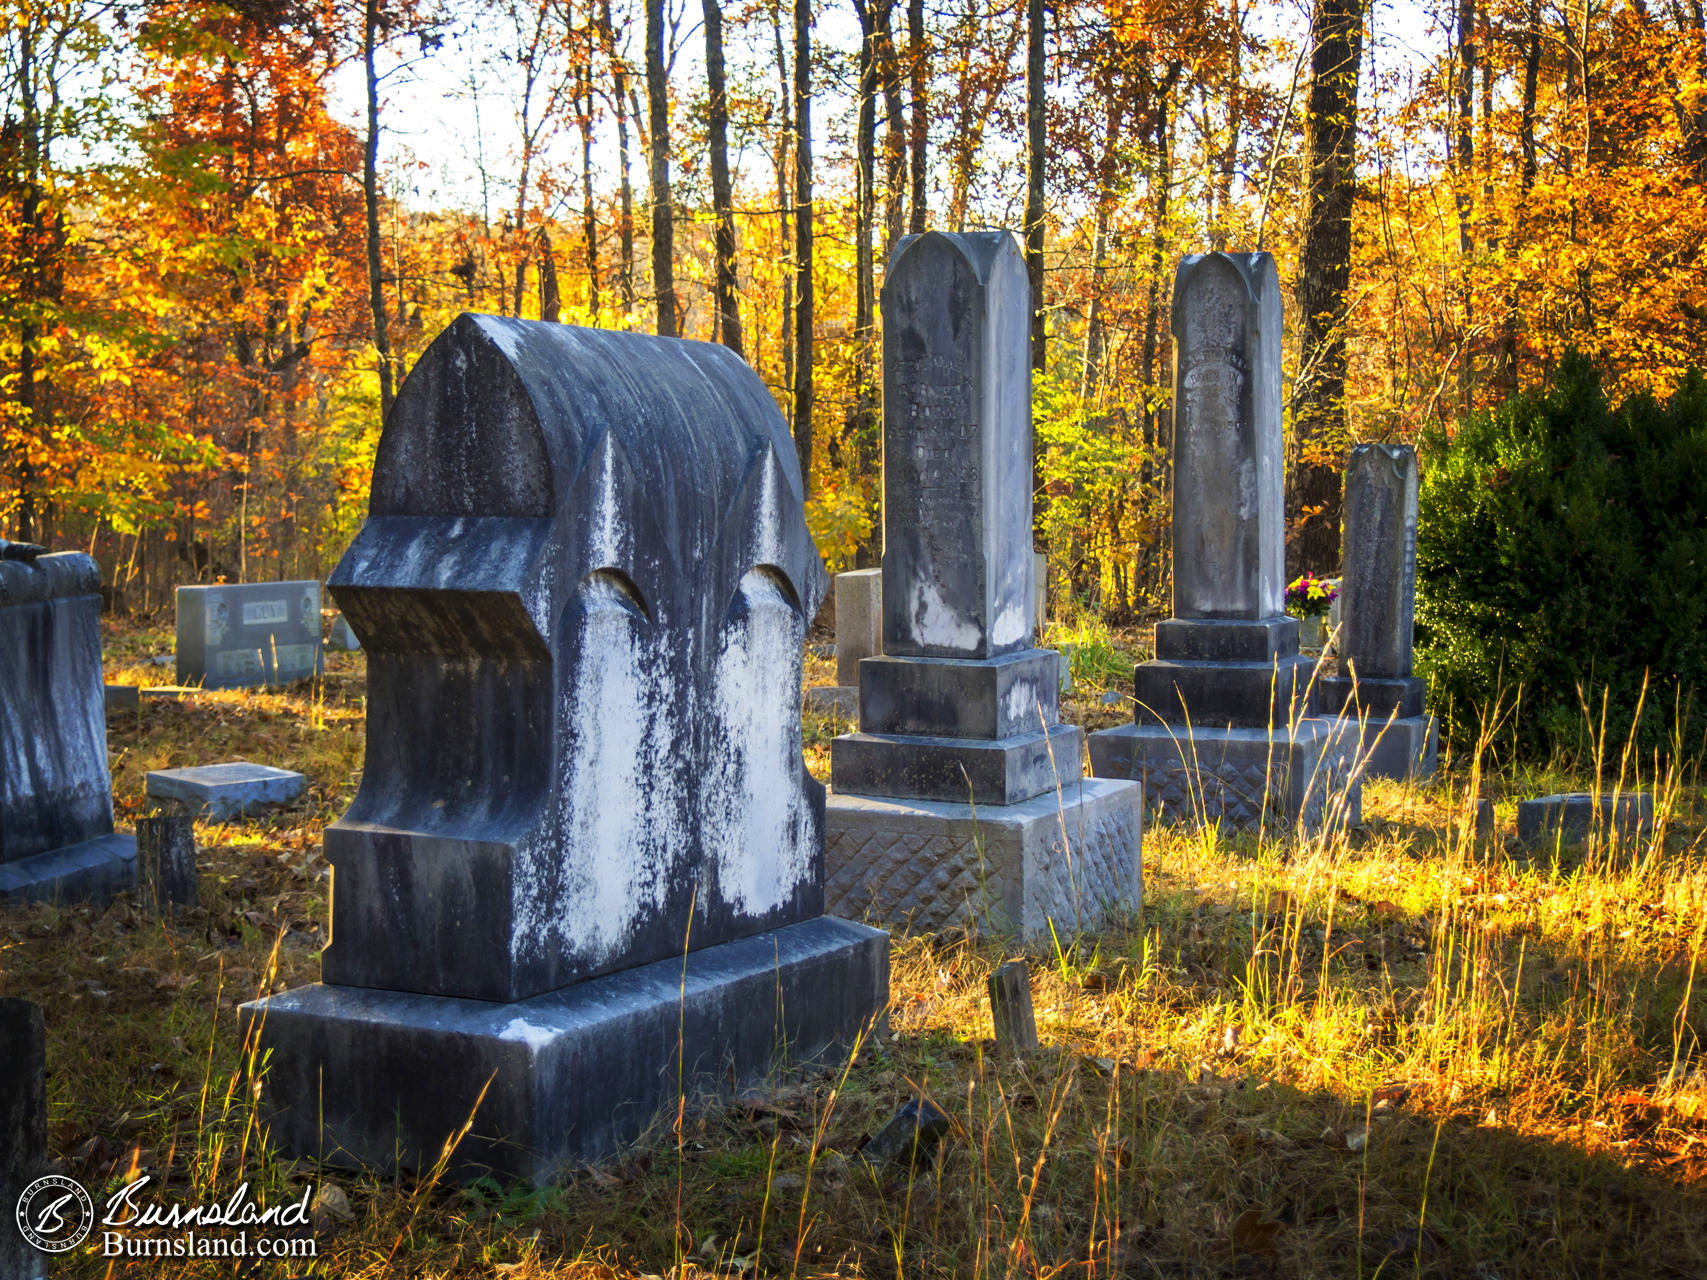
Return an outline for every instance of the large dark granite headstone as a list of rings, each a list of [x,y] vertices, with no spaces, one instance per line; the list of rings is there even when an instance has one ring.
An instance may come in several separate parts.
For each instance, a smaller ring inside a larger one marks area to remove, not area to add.
[[[1337,642],[1338,675],[1319,680],[1322,714],[1358,720],[1367,774],[1400,778],[1432,774],[1436,763],[1438,729],[1424,707],[1426,688],[1412,673],[1416,542],[1419,478],[1414,448],[1405,445],[1361,444],[1352,449],[1344,479],[1341,632]]]
[[[313,580],[179,587],[176,592],[176,676],[178,684],[215,689],[283,684],[312,677],[323,670],[321,627],[320,584]]]
[[[28,1000],[0,997],[0,1276],[10,1280],[35,1280],[45,1274],[45,1257],[20,1234],[15,1214],[21,1192],[42,1172],[47,1155],[45,1068],[45,1032],[42,1009]]]
[[[89,555],[59,552],[28,559],[0,558],[0,749],[0,905],[10,900],[72,898],[102,900],[134,884],[134,840],[114,833],[112,787],[106,748],[106,720],[99,618],[99,570]]]
[[[1135,674],[1135,723],[1091,735],[1090,751],[1096,776],[1143,778],[1150,805],[1188,819],[1242,826],[1322,822],[1336,790],[1345,799],[1333,815],[1356,817],[1361,800],[1356,781],[1348,778],[1344,735],[1310,716],[1312,662],[1299,654],[1299,626],[1284,610],[1284,505],[1282,455],[1281,295],[1272,256],[1211,253],[1183,258],[1176,275],[1172,308],[1174,367],[1173,617],[1156,625],[1156,659],[1139,665]]]
[[[1108,907],[1135,908],[1140,898],[1141,805],[1136,788],[1083,779],[1081,732],[1058,721],[1059,655],[1033,647],[1035,594],[1031,525],[1030,285],[1018,241],[1011,233],[931,234],[904,238],[894,253],[884,287],[884,549],[882,563],[883,652],[859,662],[859,731],[833,740],[828,866],[833,910],[935,926],[971,917],[1033,936],[1100,923]]]
[[[431,1159],[493,1070],[499,1073],[460,1160],[543,1178],[566,1161],[597,1158],[638,1133],[674,1086],[674,1029],[682,1016],[693,1087],[767,1070],[785,1042],[797,1061],[843,1049],[886,999],[886,936],[823,917],[823,790],[808,777],[801,753],[800,686],[805,628],[824,595],[826,579],[804,523],[799,472],[785,424],[757,376],[722,346],[464,314],[424,353],[395,402],[378,449],[369,519],[328,584],[368,656],[367,766],[353,807],[325,836],[336,885],[323,982],[265,1002],[275,1129],[292,1148],[388,1164],[400,1115],[405,1160]],[[693,1006],[679,1009],[684,972]]]

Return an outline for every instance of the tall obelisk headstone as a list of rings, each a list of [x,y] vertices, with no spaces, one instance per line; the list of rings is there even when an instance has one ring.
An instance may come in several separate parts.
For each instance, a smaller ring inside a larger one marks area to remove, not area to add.
[[[1298,653],[1298,623],[1284,614],[1284,488],[1281,409],[1281,298],[1272,256],[1213,253],[1183,258],[1176,276],[1172,309],[1174,341],[1174,616],[1156,626],[1156,657],[1135,672],[1136,722],[1090,736],[1093,773],[1100,777],[1142,778],[1150,805],[1177,816],[1238,826],[1323,821],[1332,791],[1344,781],[1347,804],[1338,811],[1355,813],[1361,797],[1354,781],[1342,778],[1340,735],[1308,717],[1312,663]]]
[[[1027,935],[1094,926],[1112,909],[1134,909],[1140,900],[1141,797],[1137,787],[1082,778],[1082,734],[1058,720],[1058,654],[1034,648],[1031,527],[1030,286],[1018,241],[1008,232],[912,235],[897,245],[884,288],[884,551],[882,561],[883,653],[860,662],[860,730],[833,741],[826,852],[830,910],[934,927],[971,919]]]
[[[1414,448],[1405,445],[1361,444],[1352,449],[1344,479],[1343,554],[1338,675],[1320,680],[1321,714],[1357,720],[1366,775],[1400,778],[1431,775],[1436,766],[1438,741],[1436,722],[1425,710],[1426,683],[1412,675],[1416,544],[1419,478]]]

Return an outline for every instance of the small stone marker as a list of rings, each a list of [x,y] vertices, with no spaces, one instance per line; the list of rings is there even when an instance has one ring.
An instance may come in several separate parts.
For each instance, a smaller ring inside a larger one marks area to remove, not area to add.
[[[80,552],[0,557],[0,812],[0,904],[21,900],[103,900],[134,886],[134,839],[114,833],[111,778],[108,765],[100,625],[100,572],[94,560]]]
[[[1321,714],[1356,723],[1365,775],[1401,779],[1431,775],[1437,766],[1438,726],[1425,707],[1426,684],[1413,676],[1413,645],[1418,474],[1414,448],[1402,445],[1360,444],[1351,451],[1344,479],[1342,619],[1337,647],[1338,674],[1319,679]]]
[[[269,1061],[261,1103],[280,1148],[378,1167],[431,1167],[453,1137],[452,1176],[510,1175],[542,1183],[631,1143],[681,1100],[767,1077],[781,1059],[800,1065],[842,1060],[888,1000],[888,936],[824,914],[824,792],[804,768],[801,713],[804,637],[829,585],[805,522],[797,454],[775,401],[750,367],[722,345],[465,313],[438,334],[401,387],[378,444],[368,518],[328,583],[368,653],[366,768],[350,811],[324,833],[336,886],[321,981],[243,1007]]]
[[[138,686],[105,684],[104,689],[104,707],[107,712],[139,712],[141,692]]]
[[[1653,794],[1646,792],[1605,793],[1597,797],[1589,792],[1556,794],[1519,802],[1517,810],[1517,834],[1520,841],[1530,845],[1569,845],[1581,842],[1594,832],[1623,839],[1650,834],[1654,825]]]
[[[1490,840],[1496,835],[1496,818],[1493,800],[1486,798],[1479,798],[1476,803],[1474,826],[1475,838],[1479,840]]]
[[[354,652],[361,650],[361,644],[347,620],[340,611],[333,618],[326,647],[335,651]]]
[[[909,235],[895,248],[884,287],[884,543],[881,568],[882,652],[859,663],[859,727],[832,740],[826,862],[831,910],[933,928],[974,922],[1031,937],[1098,927],[1110,912],[1135,909],[1141,900],[1141,796],[1130,784],[1083,778],[1081,730],[1059,722],[1060,656],[1035,647],[1036,567],[1031,521],[1032,433],[1029,342],[1032,290],[1017,237],[1003,232]]]
[[[241,761],[220,764],[152,771],[146,775],[146,793],[153,801],[170,803],[210,822],[223,822],[239,816],[252,815],[272,805],[288,803],[302,793],[308,781],[302,773]]]
[[[836,685],[857,690],[859,683],[859,664],[861,660],[882,653],[882,570],[873,568],[839,573],[834,578],[836,629]]]
[[[949,1116],[928,1099],[916,1099],[905,1104],[889,1122],[859,1150],[859,1155],[874,1167],[897,1166],[910,1170],[931,1158],[940,1143],[953,1129],[953,1122]]]
[[[998,1052],[1006,1056],[1017,1056],[1033,1052],[1039,1048],[1039,1039],[1034,1015],[1028,966],[1022,961],[1009,961],[992,971],[987,983],[992,1012],[995,1039]]]
[[[1035,629],[1040,636],[1045,627],[1047,614],[1047,598],[1048,564],[1047,557],[1042,553],[1033,553],[1035,598],[1033,616]]]
[[[1135,669],[1135,722],[1090,735],[1092,770],[1097,776],[1142,779],[1150,806],[1187,821],[1251,828],[1265,825],[1319,828],[1326,820],[1358,822],[1362,805],[1344,730],[1309,718],[1313,661],[1299,653],[1299,622],[1284,614],[1284,519],[1280,284],[1272,255],[1211,253],[1183,258],[1176,273],[1171,319],[1176,351],[1174,381],[1173,616],[1155,627],[1155,658]]]
[[[175,907],[195,907],[198,897],[193,815],[175,807],[138,818],[136,825],[138,860],[138,894],[145,909],[155,914],[169,914]]]
[[[311,677],[323,671],[321,635],[321,587],[316,580],[178,587],[176,593],[176,680],[179,685],[199,684],[208,690],[283,684]]]
[[[33,1280],[45,1275],[45,1255],[34,1248],[20,1233],[16,1213],[21,1193],[45,1169],[47,1150],[45,1062],[45,1029],[42,1008],[28,1000],[0,997],[0,1208],[0,1277]]]
[[[804,693],[805,707],[821,717],[834,717],[844,720],[854,720],[858,713],[858,689],[838,685],[832,686],[817,686],[809,688]]]

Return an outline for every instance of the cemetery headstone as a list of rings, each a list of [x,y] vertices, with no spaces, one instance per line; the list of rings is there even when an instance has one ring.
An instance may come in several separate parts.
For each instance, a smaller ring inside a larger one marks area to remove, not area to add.
[[[1569,845],[1581,842],[1592,834],[1629,840],[1652,832],[1654,824],[1653,795],[1647,792],[1606,792],[1597,797],[1593,793],[1579,792],[1549,795],[1519,802],[1517,809],[1517,834],[1520,841],[1530,845]]]
[[[1141,897],[1141,796],[1136,786],[1083,777],[1081,732],[1058,721],[1059,655],[1034,647],[1034,555],[1031,546],[1030,282],[1012,233],[931,234],[903,238],[894,253],[884,288],[884,547],[882,559],[882,652],[860,662],[859,730],[832,741],[827,862],[831,906],[840,913],[938,927],[972,920],[1030,937],[1098,925],[1110,911],[1135,909]]]
[[[79,552],[0,557],[0,717],[0,905],[12,900],[106,899],[134,884],[135,846],[131,837],[114,833],[112,793],[106,746],[106,718],[99,619],[99,571],[93,559]]]
[[[193,814],[174,806],[138,818],[136,829],[138,856],[138,895],[145,910],[155,914],[167,914],[177,907],[195,907],[198,897]]]
[[[864,569],[837,574],[834,579],[836,626],[836,665],[838,685],[857,689],[859,682],[859,662],[882,652],[881,569]]]
[[[1299,654],[1299,622],[1284,614],[1284,529],[1281,402],[1281,297],[1272,256],[1211,253],[1183,258],[1176,275],[1172,306],[1174,370],[1173,616],[1156,625],[1156,658],[1135,670],[1135,722],[1090,735],[1092,770],[1099,777],[1142,778],[1151,807],[1183,819],[1246,828],[1267,824],[1317,826],[1329,818],[1357,820],[1362,792],[1351,777],[1344,733],[1309,717],[1311,661]]]
[[[118,685],[106,684],[104,688],[104,708],[109,711],[130,712],[134,713],[140,710],[141,691],[139,687],[130,685]]]
[[[257,813],[272,805],[288,803],[302,793],[307,783],[306,776],[298,772],[242,761],[151,771],[145,777],[147,797],[215,823]]]
[[[360,650],[360,644],[344,615],[340,611],[333,618],[327,643],[327,647],[335,651],[352,652]]]
[[[1018,1056],[1038,1050],[1040,1044],[1036,1026],[1030,983],[1029,969],[1024,961],[1011,961],[998,966],[986,981],[990,999],[995,1043],[998,1051],[1009,1056]]]
[[[45,1030],[42,1009],[28,1000],[0,997],[0,1277],[36,1280],[45,1275],[45,1255],[24,1238],[16,1214],[22,1193],[43,1171],[47,1157],[45,1065]]]
[[[320,584],[313,580],[178,587],[176,593],[176,680],[179,685],[199,684],[209,690],[282,684],[314,676],[323,670]]]
[[[1365,775],[1400,779],[1433,774],[1438,756],[1438,726],[1425,707],[1426,684],[1412,675],[1418,475],[1414,448],[1405,445],[1361,444],[1352,449],[1345,473],[1343,515],[1343,565],[1337,675],[1319,678],[1321,713],[1356,726]]]
[[[772,397],[750,368],[723,346],[487,316],[459,316],[420,357],[389,415],[378,447],[369,518],[328,584],[368,655],[367,764],[355,802],[324,839],[336,886],[321,981],[245,1007],[271,1059],[262,1099],[283,1148],[373,1166],[430,1164],[471,1117],[450,1166],[460,1177],[494,1172],[541,1181],[628,1144],[679,1097],[752,1082],[785,1060],[798,1065],[842,1057],[888,999],[886,934],[824,915],[823,793],[803,765],[800,706],[804,635],[828,584],[806,526],[795,449]]]

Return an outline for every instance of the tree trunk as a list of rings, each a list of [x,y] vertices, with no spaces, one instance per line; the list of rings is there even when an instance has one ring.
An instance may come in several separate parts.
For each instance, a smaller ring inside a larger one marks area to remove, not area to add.
[[[876,9],[878,69],[883,91],[885,114],[884,169],[885,187],[884,200],[885,206],[883,256],[885,263],[903,232],[905,220],[907,141],[904,129],[901,75],[893,28],[893,0],[881,0]]]
[[[651,216],[652,238],[651,252],[656,308],[656,331],[660,336],[675,337],[679,331],[673,272],[673,215],[669,165],[668,89],[663,56],[663,0],[646,0],[646,71],[649,130],[649,165],[652,205]]]
[[[795,408],[794,435],[804,491],[809,495],[812,488],[811,469],[813,442],[813,334],[814,320],[813,263],[813,190],[810,115],[811,91],[811,0],[793,0],[794,35],[795,193],[796,290],[795,313]]]
[[[780,320],[779,343],[783,368],[782,393],[786,404],[791,432],[794,426],[794,265],[791,251],[793,206],[790,196],[789,168],[792,121],[790,78],[781,25],[781,0],[772,0],[772,28],[779,87],[780,119],[781,124],[776,145],[775,171],[778,215],[778,251],[780,264],[782,303]]]
[[[744,358],[743,339],[737,296],[736,254],[737,250],[727,143],[728,119],[720,0],[703,0],[708,86],[708,135],[715,220],[715,291],[719,340]]]
[[[380,133],[379,82],[376,63],[380,33],[379,0],[366,0],[364,21],[363,62],[366,94],[367,128],[364,151],[363,186],[365,207],[366,251],[370,309],[373,327],[373,341],[379,378],[382,421],[388,416],[394,399],[393,369],[383,280],[377,161]]]
[[[542,223],[539,227],[537,235],[540,258],[540,318],[545,322],[558,323],[561,318],[561,296],[553,248],[546,226]]]
[[[588,280],[587,309],[593,323],[597,323],[602,304],[599,274],[598,225],[593,182],[592,159],[593,132],[592,50],[589,46],[587,52],[587,62],[581,71],[581,105],[578,114],[582,148],[581,169],[583,204],[583,229],[586,267]],[[554,265],[549,263],[549,242],[541,225],[541,248],[546,257],[542,262],[542,272],[549,264],[553,269],[552,292],[557,292]]]
[[[1289,576],[1304,570],[1330,575],[1338,567],[1340,550],[1341,475],[1337,457],[1347,443],[1346,372],[1346,296],[1349,285],[1355,177],[1356,109],[1363,23],[1363,0],[1318,0],[1312,26],[1312,77],[1305,122],[1306,188],[1299,276],[1296,291],[1301,332],[1300,367],[1294,398],[1294,420],[1298,450],[1289,512],[1297,533],[1289,548]]]
[[[928,77],[923,0],[908,0],[908,17],[911,113],[910,181],[911,189],[909,231],[916,234],[926,231],[927,201],[926,171],[928,134]]]
[[[1106,334],[1104,296],[1106,285],[1109,227],[1115,196],[1115,182],[1120,124],[1119,96],[1108,90],[1105,99],[1105,138],[1097,179],[1097,197],[1094,228],[1091,294],[1087,317],[1081,395],[1086,413],[1098,391],[1102,376]]]
[[[1032,289],[1031,360],[1033,371],[1042,372],[1046,366],[1046,318],[1044,308],[1044,283],[1045,99],[1045,8],[1043,0],[1027,0],[1027,60],[1026,83],[1027,121],[1027,194],[1024,217],[1026,261]]]
[[[1231,0],[1229,19],[1228,82],[1226,97],[1228,114],[1224,144],[1220,151],[1215,178],[1216,190],[1216,218],[1211,234],[1211,246],[1221,251],[1227,247],[1233,183],[1237,167],[1239,144],[1243,122],[1242,59],[1242,14],[1238,0]]]
[[[854,380],[855,406],[849,434],[856,440],[864,426],[871,397],[872,350],[875,333],[875,288],[873,254],[875,211],[875,99],[877,88],[877,21],[870,0],[853,0],[862,35],[858,59],[855,154],[856,198],[855,243],[856,309],[854,332]]]
[[[617,54],[609,0],[602,0],[601,20],[606,56],[611,68],[613,87],[612,96],[617,128],[619,161],[619,214],[620,262],[619,289],[624,317],[631,316],[634,299],[634,263],[633,196],[630,172],[630,146],[628,124],[628,76],[624,60]]]

